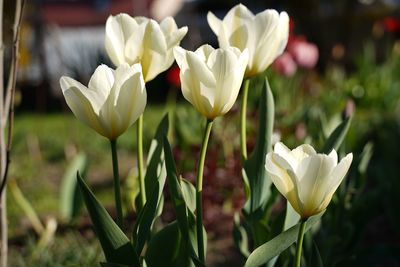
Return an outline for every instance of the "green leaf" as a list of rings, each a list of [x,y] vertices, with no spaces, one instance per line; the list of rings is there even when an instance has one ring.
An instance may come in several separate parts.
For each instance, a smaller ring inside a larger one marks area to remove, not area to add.
[[[75,218],[78,214],[81,208],[82,204],[82,199],[81,195],[77,186],[76,172],[78,171],[84,175],[88,166],[86,154],[80,153],[73,158],[71,163],[69,164],[63,177],[61,186],[60,191],[60,212],[62,218],[69,222]]]
[[[145,179],[146,194],[146,198],[150,198],[154,187],[158,182],[161,179],[165,181],[166,177],[165,165],[163,153],[163,138],[168,132],[169,125],[168,114],[165,114],[158,126],[154,137],[151,143],[150,148],[148,154],[148,162],[146,170]]]
[[[373,153],[373,144],[372,142],[368,142],[364,147],[362,152],[360,156],[360,160],[358,165],[358,169],[359,173],[363,175],[364,174],[366,173],[369,163]]]
[[[163,202],[162,199],[162,193],[166,179],[166,173],[163,146],[163,138],[168,132],[168,115],[166,114],[161,121],[158,127],[150,148],[149,157],[145,178],[147,201],[142,210],[140,210],[136,224],[133,233],[133,237],[136,253],[140,255],[146,242],[150,236],[151,228],[159,212],[158,211]]]
[[[241,225],[240,221],[240,217],[239,213],[235,212],[234,217],[233,238],[236,246],[239,250],[242,255],[247,258],[250,254],[249,249],[249,242],[247,233],[245,228]]]
[[[182,236],[178,223],[174,221],[155,234],[149,243],[145,257],[146,262],[148,267],[164,267],[168,266],[181,267],[187,267],[194,266],[190,258],[186,254],[186,246],[185,248],[186,240]]]
[[[193,184],[187,180],[181,177],[180,178],[180,183],[183,196],[185,200],[185,202],[189,210],[194,213],[196,208],[196,190]]]
[[[187,256],[191,257],[194,263],[197,267],[204,266],[199,260],[197,254],[197,248],[196,225],[195,216],[191,211],[186,203],[185,198],[181,184],[181,179],[178,179],[176,168],[172,153],[171,148],[168,141],[166,137],[164,139],[164,149],[168,183],[171,195],[171,200],[174,206],[176,212],[177,222],[179,226],[180,232],[185,243]],[[205,238],[205,245],[208,238]],[[203,236],[207,237],[206,232]],[[188,186],[187,184],[184,186]]]
[[[143,249],[146,242],[150,236],[151,228],[154,219],[157,213],[157,207],[159,198],[160,200],[159,191],[159,186],[157,183],[153,189],[152,194],[139,214],[138,217],[133,234],[135,248],[137,255],[140,255]]]
[[[246,262],[245,267],[255,267],[260,266],[267,263],[272,259],[291,246],[297,239],[300,224],[298,224],[283,232],[279,235],[259,247],[252,252],[248,258]],[[307,222],[305,231],[307,232],[315,223],[317,223],[322,215],[322,213],[315,216],[309,218]]]
[[[248,182],[250,189],[250,195],[245,204],[244,211],[245,215],[253,217],[260,218],[264,215],[264,210],[263,210],[271,195],[271,189],[270,191],[271,181],[267,174],[265,168],[265,159],[266,155],[272,148],[272,138],[274,119],[274,102],[272,93],[266,78],[262,91],[260,100],[259,117],[259,132],[254,150],[244,164],[244,176]]]
[[[94,226],[94,230],[100,242],[107,261],[112,263],[134,267],[140,267],[139,258],[129,240],[123,232],[113,220],[105,209],[96,198],[78,173],[77,176],[78,185],[80,189],[88,211]]]
[[[351,117],[350,117],[346,119],[341,123],[340,123],[328,138],[325,143],[323,147],[321,152],[326,154],[330,153],[334,148],[337,152],[342,143],[350,127],[351,121]]]

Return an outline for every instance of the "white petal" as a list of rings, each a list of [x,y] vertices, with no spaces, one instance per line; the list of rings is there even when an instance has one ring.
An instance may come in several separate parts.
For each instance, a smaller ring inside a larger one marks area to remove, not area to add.
[[[274,148],[274,152],[281,156],[281,157],[285,159],[285,160],[289,165],[294,172],[296,170],[299,163],[299,162],[296,157],[295,158],[292,154],[292,151],[288,148],[281,142],[279,142],[275,144]]]
[[[187,27],[183,27],[179,29],[178,28],[176,24],[174,19],[171,17],[167,17],[160,23],[160,27],[166,39],[167,47],[167,49],[172,49],[180,43],[180,42],[186,34],[188,30],[188,28]]]
[[[254,27],[257,28],[256,32],[258,32],[254,57],[254,61],[252,67],[254,73],[259,73],[264,71],[278,56],[282,54],[287,43],[288,38],[289,24],[289,19],[286,12],[282,12],[279,17],[278,14],[275,10],[267,10],[257,15],[254,23]]]
[[[126,45],[124,48],[124,52],[129,64],[130,65],[136,63],[137,63],[141,60],[143,52],[145,48],[143,42],[144,44],[145,32],[147,23],[141,23],[136,29],[135,34],[131,35],[127,41],[126,40]]]
[[[236,62],[236,66],[234,68],[234,75],[232,79],[232,88],[230,89],[231,93],[229,94],[229,98],[227,99],[223,108],[222,111],[223,114],[229,111],[232,107],[236,101],[237,98],[241,87],[241,83],[243,82],[244,74],[247,67],[248,59],[249,61],[249,56],[248,49],[245,49],[243,53],[242,53],[237,49],[232,47],[230,50],[234,51],[238,53],[239,53],[239,57]]]
[[[237,48],[232,48],[228,49],[218,49],[211,53],[208,59],[207,64],[211,70],[216,81],[216,86],[214,94],[215,98],[213,109],[213,113],[217,116],[225,114],[233,105],[238,95],[244,72],[246,65],[240,65],[238,64],[240,52]]]
[[[207,14],[207,20],[209,25],[213,32],[217,35],[219,35],[220,30],[222,26],[222,21],[215,16],[210,10]]]
[[[168,50],[172,49],[179,44],[184,37],[187,33],[188,31],[188,27],[185,26],[175,31],[170,33],[169,35],[164,35],[166,36],[167,48]]]
[[[329,194],[335,192],[338,187],[347,173],[351,165],[353,157],[352,153],[349,153],[335,166],[331,172],[330,177],[331,175],[330,180],[328,185],[326,194]]]
[[[181,47],[178,46],[173,49],[174,57],[178,65],[181,70],[185,70],[187,68],[186,55],[186,50]]]
[[[206,44],[201,46],[194,52],[201,61],[207,62],[207,61],[209,57],[215,50],[211,45]]]
[[[134,34],[138,25],[133,18],[126,14],[120,14],[116,16],[109,16],[106,23],[105,43],[105,47],[108,54],[112,62],[117,66],[127,61],[124,53],[125,49],[125,45],[130,36]]]
[[[335,166],[333,159],[326,155],[322,154],[318,154],[305,158],[299,165],[296,174],[299,179],[298,190],[300,199],[304,206],[305,211],[308,213],[312,213],[316,211],[320,205],[324,200],[326,189],[330,183],[330,175]]]
[[[165,18],[160,22],[160,26],[165,36],[177,30],[178,28],[176,24],[174,19],[171,17],[169,16]]]
[[[88,86],[89,89],[95,91],[103,101],[102,100],[103,104],[104,102],[108,96],[111,89],[114,83],[114,74],[112,69],[107,66],[103,64],[99,66],[98,66],[93,74],[90,79]]]
[[[307,144],[304,144],[297,147],[293,150],[292,150],[290,154],[294,157],[297,163],[301,162],[304,158],[317,154],[315,150],[311,145]]]
[[[329,204],[335,192],[340,185],[346,175],[348,170],[350,167],[352,160],[353,156],[351,152],[350,154],[346,155],[346,157],[342,159],[338,165],[332,170],[330,179],[329,183],[325,189],[325,192],[324,199],[318,208],[321,211],[325,210],[326,208]]]
[[[332,149],[332,150],[329,154],[328,156],[335,162],[335,166],[338,162],[338,157],[337,153],[335,149]]]
[[[212,108],[214,104],[215,96],[215,91],[216,82],[212,72],[209,69],[205,62],[200,59],[194,52],[189,51],[186,55],[186,58],[190,72],[193,89],[191,89],[194,101],[197,102],[196,106],[201,109],[203,114],[209,114],[212,112]]]
[[[146,82],[151,80],[157,76],[160,73],[164,71],[172,64],[173,60],[172,53],[170,58],[166,58],[167,54],[167,45],[165,37],[160,27],[157,22],[153,20],[149,20],[149,21],[146,25],[145,31],[142,44],[143,48],[143,53],[140,58],[143,71],[143,75]]]
[[[289,35],[289,17],[287,13],[285,12],[281,12],[280,14],[279,23],[280,39],[279,37],[280,41],[278,48],[278,50],[276,56],[277,57],[282,54],[287,44]]]
[[[60,83],[62,90],[63,94],[67,103],[71,110],[78,119],[92,128],[100,134],[104,135],[104,132],[100,125],[98,121],[96,112],[93,108],[93,99],[88,98],[88,89],[78,82],[68,77],[64,76],[60,78]],[[86,94],[82,93],[85,92]]]
[[[117,112],[118,112],[121,118],[121,133],[123,132],[133,124],[144,111],[146,105],[147,99],[146,93],[145,84],[141,70],[140,64],[134,64],[130,69],[130,74],[128,78],[124,80],[121,86],[116,105]]]
[[[271,152],[267,154],[265,164],[266,171],[268,172],[272,181],[282,195],[286,196],[289,191],[293,190],[294,185],[291,179],[288,175],[286,170],[276,163],[273,158],[273,152]]]

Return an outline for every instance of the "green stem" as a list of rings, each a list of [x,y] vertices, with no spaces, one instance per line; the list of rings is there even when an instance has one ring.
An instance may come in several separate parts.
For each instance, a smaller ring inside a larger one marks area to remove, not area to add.
[[[242,86],[242,98],[240,116],[241,116],[240,127],[241,127],[240,132],[241,133],[240,138],[240,143],[242,160],[246,160],[247,158],[247,148],[246,143],[247,145],[246,130],[246,124],[247,104],[248,92],[250,79],[245,79]]]
[[[139,116],[137,127],[137,139],[138,153],[137,157],[138,161],[138,169],[139,181],[140,191],[141,207],[145,206],[146,200],[146,194],[144,178],[143,157],[143,114]]]
[[[296,246],[296,253],[295,258],[294,267],[300,267],[301,265],[302,247],[306,223],[306,219],[301,219],[300,227],[299,229],[297,241]]]
[[[113,174],[114,178],[115,203],[117,212],[117,223],[122,229],[123,225],[123,217],[122,204],[121,195],[120,182],[119,173],[118,160],[116,144],[117,146],[117,141],[115,138],[114,140],[110,140],[112,155]]]
[[[205,158],[210,134],[213,122],[212,120],[207,120],[206,128],[204,134],[201,149],[200,160],[199,158],[198,167],[196,181],[196,214],[197,238],[198,252],[199,258],[202,263],[205,263],[204,240],[203,232],[202,213],[202,194],[203,174]]]

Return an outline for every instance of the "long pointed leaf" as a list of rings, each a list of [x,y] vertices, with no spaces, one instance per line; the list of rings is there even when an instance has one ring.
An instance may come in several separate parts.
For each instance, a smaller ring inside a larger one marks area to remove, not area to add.
[[[97,236],[100,242],[107,261],[111,263],[135,267],[140,267],[139,259],[132,245],[127,237],[96,198],[78,173],[77,175],[78,185],[80,189],[90,216]]]
[[[152,193],[153,188],[157,182],[161,179],[165,181],[166,177],[165,165],[163,157],[163,137],[168,134],[169,125],[168,114],[165,114],[158,126],[154,137],[151,143],[148,155],[148,162],[146,170],[145,178],[146,194],[146,198],[150,198]]]
[[[189,258],[185,254],[186,249],[185,245],[186,241],[182,236],[178,223],[175,221],[168,225],[154,235],[149,244],[146,254],[146,262],[149,267],[164,267],[168,266],[179,267],[190,267],[194,265]]]
[[[259,132],[258,134],[255,148],[253,152],[244,164],[244,172],[250,187],[250,195],[245,205],[244,209],[246,216],[255,216],[257,212],[259,218],[263,214],[262,210],[267,202],[271,194],[270,185],[271,187],[271,181],[266,174],[265,165],[265,156],[272,148],[272,138],[274,119],[274,102],[272,92],[266,79],[263,87],[260,101],[259,116]]]
[[[288,248],[296,241],[299,229],[300,224],[298,224],[283,232],[271,240],[262,245],[252,252],[248,258],[246,262],[245,267],[257,267],[267,263],[272,259]],[[320,214],[310,218],[307,222],[305,231],[308,231],[312,226],[318,222],[322,214]]]
[[[344,139],[350,127],[351,121],[351,117],[350,117],[346,119],[340,124],[339,124],[326,141],[323,147],[321,152],[326,154],[330,153],[332,149],[338,150]]]
[[[81,208],[82,204],[82,199],[79,190],[77,186],[76,173],[77,169],[83,176],[88,166],[86,154],[80,153],[74,157],[72,161],[67,168],[63,178],[61,186],[60,205],[60,211],[62,218],[69,222],[77,216]]]
[[[139,214],[133,233],[133,238],[137,254],[140,255],[144,247],[145,243],[148,239],[150,235],[152,225],[157,216],[158,207],[161,205],[162,192],[166,181],[166,173],[163,146],[163,136],[168,133],[168,115],[166,114],[161,121],[158,127],[149,152],[149,161],[145,177],[147,201]]]
[[[164,149],[166,165],[167,173],[167,178],[171,194],[172,202],[174,206],[176,213],[178,225],[183,238],[186,242],[185,245],[188,253],[196,266],[199,267],[205,266],[199,261],[196,250],[195,230],[195,217],[186,204],[184,194],[181,185],[180,179],[178,178],[175,164],[172,153],[171,148],[168,141],[166,137],[164,139]],[[205,241],[206,244],[206,238]]]

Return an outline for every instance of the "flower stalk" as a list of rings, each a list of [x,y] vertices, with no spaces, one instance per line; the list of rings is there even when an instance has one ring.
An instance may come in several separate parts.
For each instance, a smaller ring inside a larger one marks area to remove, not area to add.
[[[137,153],[138,153],[137,157],[138,165],[138,175],[140,190],[139,195],[140,193],[141,207],[141,208],[145,205],[146,201],[146,194],[144,177],[143,156],[143,114],[140,116],[138,120],[137,127],[137,143],[138,149]]]
[[[202,195],[203,175],[205,158],[208,144],[209,138],[211,132],[213,121],[208,119],[207,122],[206,127],[203,138],[201,149],[200,160],[199,158],[198,167],[196,181],[196,220],[197,238],[198,252],[199,258],[202,263],[205,263],[204,239],[203,233],[202,210]]]
[[[247,107],[248,91],[249,87],[250,79],[246,79],[243,81],[242,90],[242,99],[241,103],[240,120],[240,144],[242,160],[243,161],[247,159],[247,149],[246,122]]]
[[[307,219],[301,219],[300,224],[296,246],[296,251],[295,258],[294,267],[299,267],[301,266],[302,250],[302,245],[304,237],[306,223]]]
[[[122,229],[123,225],[123,218],[122,203],[121,194],[120,183],[119,172],[118,161],[116,143],[117,145],[117,141],[117,139],[110,140],[111,149],[112,153],[113,177],[114,175],[114,188],[115,204],[117,212],[117,223]]]

